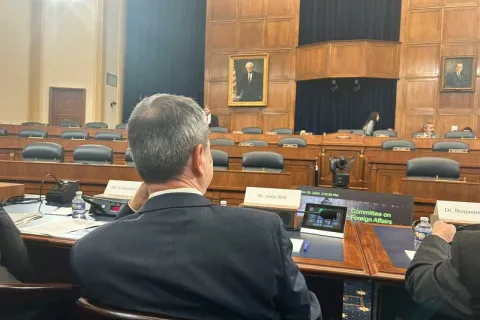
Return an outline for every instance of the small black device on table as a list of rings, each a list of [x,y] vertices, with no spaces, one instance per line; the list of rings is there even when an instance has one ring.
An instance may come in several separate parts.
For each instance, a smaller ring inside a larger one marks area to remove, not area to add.
[[[90,206],[89,213],[91,214],[111,216],[116,216],[120,210],[122,206],[129,202],[125,199],[116,199],[84,196],[82,197]]]

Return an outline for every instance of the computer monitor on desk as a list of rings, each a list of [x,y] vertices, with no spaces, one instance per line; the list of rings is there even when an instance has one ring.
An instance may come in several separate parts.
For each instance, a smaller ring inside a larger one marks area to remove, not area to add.
[[[413,218],[413,197],[406,195],[399,195],[362,191],[347,189],[337,189],[317,187],[303,186],[298,188],[302,192],[301,203],[297,215],[303,216],[307,209],[316,204],[320,205],[341,206],[347,208],[347,220],[369,223],[392,225],[401,225],[410,226]]]

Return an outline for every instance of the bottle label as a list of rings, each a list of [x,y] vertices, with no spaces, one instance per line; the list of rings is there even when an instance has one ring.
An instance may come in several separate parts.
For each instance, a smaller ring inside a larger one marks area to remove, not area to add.
[[[415,234],[416,239],[421,240],[419,241],[423,241],[425,237],[431,234],[432,233],[422,232],[416,231]]]

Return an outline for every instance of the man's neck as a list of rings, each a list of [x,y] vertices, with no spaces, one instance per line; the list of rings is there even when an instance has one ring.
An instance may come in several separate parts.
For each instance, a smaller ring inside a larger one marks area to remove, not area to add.
[[[189,188],[195,189],[199,191],[203,194],[204,192],[196,180],[187,180],[180,179],[176,180],[172,180],[162,184],[147,184],[147,189],[148,187],[149,194],[151,194],[162,191],[170,190],[174,189]]]

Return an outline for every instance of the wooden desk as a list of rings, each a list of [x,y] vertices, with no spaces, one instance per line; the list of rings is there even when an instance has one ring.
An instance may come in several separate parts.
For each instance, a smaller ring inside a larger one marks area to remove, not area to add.
[[[0,181],[25,183],[25,193],[38,194],[40,185],[45,176],[50,173],[63,180],[79,180],[82,191],[88,195],[102,194],[109,180],[142,181],[134,167],[115,165],[91,165],[60,163],[29,162],[15,161],[0,161]],[[213,179],[210,185],[206,196],[217,202],[221,200],[226,200],[233,205],[243,202],[246,186],[290,189],[292,186],[292,173],[275,173],[227,170],[229,171],[215,171]],[[44,190],[46,191],[54,183],[52,178],[45,182]]]
[[[248,140],[254,139],[267,141],[270,145],[277,145],[279,140],[283,138],[292,137],[296,137],[305,139],[307,143],[308,147],[317,147],[322,144],[323,136],[319,135],[280,135],[258,134],[245,134],[223,133],[218,133],[212,132],[209,136],[211,140],[219,138],[233,140],[237,144],[243,141]]]
[[[437,200],[457,201],[468,202],[476,202],[480,201],[480,183],[475,183],[463,181],[433,180],[405,178],[402,179],[402,194],[415,196],[415,202],[435,205]]]
[[[83,127],[79,128],[74,128],[51,126],[26,126],[18,125],[0,124],[0,128],[7,129],[8,135],[17,135],[20,131],[29,129],[30,130],[43,130],[48,132],[48,137],[60,137],[64,131],[79,130],[87,131],[92,140],[97,132],[106,132],[104,131],[118,132],[122,133],[123,138],[126,139],[126,130],[120,129],[103,129],[87,128]]]

